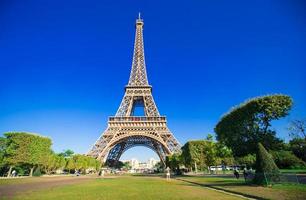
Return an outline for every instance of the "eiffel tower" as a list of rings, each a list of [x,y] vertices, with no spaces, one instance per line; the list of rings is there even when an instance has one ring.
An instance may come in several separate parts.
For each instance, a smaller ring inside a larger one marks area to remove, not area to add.
[[[108,126],[89,152],[87,154],[111,165],[118,161],[123,153],[130,148],[137,146],[144,146],[149,148],[156,152],[163,164],[165,164],[165,157],[174,153],[180,151],[180,145],[168,128],[166,118],[165,116],[161,116],[157,108],[152,95],[152,87],[148,82],[145,62],[143,38],[143,29],[144,23],[139,14],[139,17],[136,21],[136,29],[132,67],[128,84],[125,88],[125,93],[120,106],[115,116],[109,117]],[[144,116],[134,116],[136,110],[134,109],[140,106],[144,108]]]

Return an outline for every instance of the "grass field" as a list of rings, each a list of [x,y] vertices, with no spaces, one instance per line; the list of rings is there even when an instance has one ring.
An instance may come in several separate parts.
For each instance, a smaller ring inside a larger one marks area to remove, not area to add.
[[[283,173],[291,173],[302,174],[306,174],[306,169],[281,169],[280,171]]]
[[[217,200],[221,199],[230,200],[240,199],[240,198],[225,194],[181,181],[176,180],[172,180],[168,182],[163,178],[155,177],[145,177],[121,176],[123,177],[107,178],[104,179],[100,178],[92,178],[88,180],[74,184],[57,187],[50,187],[43,189],[35,190],[34,188],[20,193],[12,198],[15,199],[88,199],[97,199],[114,200],[118,199],[133,200],[141,199],[150,200],[155,200],[159,199],[163,200],[180,199],[200,199]],[[8,185],[12,185],[12,182],[20,187],[26,184],[35,184],[38,182],[42,181],[42,178],[28,179],[26,183],[22,183],[26,180],[11,180],[8,184],[2,181],[0,186]]]
[[[264,187],[253,185],[246,185],[243,179],[236,180],[235,178],[211,177],[182,177],[179,179],[185,180],[189,182],[197,183],[201,185],[205,185],[210,187],[240,194],[249,195],[256,198],[271,199],[279,200],[292,199],[292,200],[299,199],[299,200],[306,199],[306,184],[292,185],[275,185],[271,187]]]
[[[210,200],[229,199],[241,199],[240,197],[234,196],[210,189],[209,187],[217,188],[238,193],[249,195],[263,199],[275,199],[279,200],[286,199],[306,199],[306,185],[301,185],[285,186],[283,185],[270,188],[245,185],[242,179],[238,180],[232,178],[226,177],[179,177],[168,182],[163,178],[158,177],[136,176],[119,176],[117,177],[102,178],[90,177],[65,177],[43,178],[32,178],[5,180],[0,180],[0,199],[73,199],[101,199],[110,200],[123,199],[127,200],[131,199],[135,200],[139,199],[152,200],[161,199],[159,200],[190,199],[206,199]],[[13,195],[1,195],[11,189],[16,190]],[[204,185],[208,187],[202,187]]]

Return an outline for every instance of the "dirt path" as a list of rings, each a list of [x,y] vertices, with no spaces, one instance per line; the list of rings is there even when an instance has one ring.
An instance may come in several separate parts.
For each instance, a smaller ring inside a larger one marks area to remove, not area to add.
[[[18,193],[21,192],[31,191],[49,188],[57,187],[65,185],[69,185],[88,181],[95,178],[96,177],[87,177],[89,176],[84,177],[80,176],[82,177],[48,177],[34,178],[29,182],[12,184],[4,185],[0,185],[0,200],[2,196],[3,197],[12,197]]]

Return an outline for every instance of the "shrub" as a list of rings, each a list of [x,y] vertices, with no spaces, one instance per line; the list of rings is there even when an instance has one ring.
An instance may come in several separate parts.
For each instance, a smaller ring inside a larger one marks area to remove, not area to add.
[[[41,167],[38,167],[34,170],[33,175],[34,176],[36,176],[37,177],[42,175],[40,168]]]
[[[256,157],[256,166],[255,164],[256,171],[255,180],[254,178],[255,183],[260,184],[269,184],[270,180],[268,179],[272,179],[274,180],[278,178],[280,173],[278,168],[273,159],[272,155],[267,152],[267,151],[261,143],[258,143],[258,147]]]

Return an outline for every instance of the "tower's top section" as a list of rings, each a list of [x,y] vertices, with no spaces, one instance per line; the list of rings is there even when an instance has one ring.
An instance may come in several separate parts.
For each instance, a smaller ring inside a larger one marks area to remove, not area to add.
[[[149,86],[147,76],[146,69],[144,52],[143,31],[143,24],[144,26],[143,18],[142,20],[139,12],[139,16],[136,22],[136,29],[134,47],[134,52],[133,56],[132,67],[128,85],[128,87],[139,86]]]

